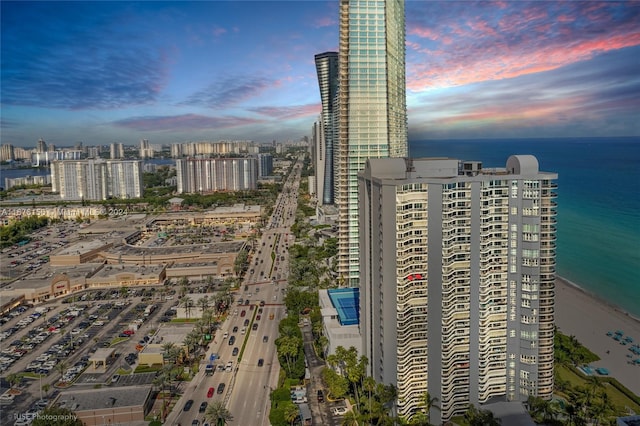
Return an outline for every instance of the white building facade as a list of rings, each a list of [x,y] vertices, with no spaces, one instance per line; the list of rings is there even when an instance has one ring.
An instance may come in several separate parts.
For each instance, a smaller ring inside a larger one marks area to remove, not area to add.
[[[464,412],[470,404],[479,405],[495,397],[511,401],[524,401],[531,395],[550,398],[553,390],[553,357],[556,214],[555,193],[557,174],[539,171],[535,156],[510,156],[505,168],[484,170],[479,162],[463,162],[453,159],[370,159],[359,177],[361,274],[360,293],[360,326],[364,351],[370,362],[370,374],[378,381],[397,386],[399,415],[410,417],[421,408],[424,392],[438,399],[439,410],[434,408],[429,416],[434,424]]]

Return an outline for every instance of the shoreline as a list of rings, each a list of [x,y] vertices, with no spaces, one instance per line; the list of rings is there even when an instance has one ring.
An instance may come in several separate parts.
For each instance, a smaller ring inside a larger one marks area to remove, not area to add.
[[[608,369],[611,377],[615,378],[636,395],[640,395],[640,365],[635,365],[628,363],[632,360],[640,357],[629,352],[629,347],[640,342],[640,319],[574,283],[557,275],[555,283],[555,324],[563,334],[575,336],[581,344],[600,357],[600,360],[588,364],[595,368],[602,367]],[[609,331],[614,332],[618,330],[624,331],[624,336],[629,336],[634,339],[633,343],[624,345],[607,335]],[[631,354],[632,358],[627,357]]]
[[[556,276],[556,286],[560,282],[564,285],[572,288],[582,293],[600,303],[621,314],[626,316],[640,324],[640,316],[636,316],[617,305],[586,289],[582,287],[578,284],[565,278],[560,276]]]

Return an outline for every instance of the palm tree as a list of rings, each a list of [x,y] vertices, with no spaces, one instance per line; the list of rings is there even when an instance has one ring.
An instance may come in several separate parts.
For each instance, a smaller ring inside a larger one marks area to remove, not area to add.
[[[197,304],[201,311],[201,313],[205,313],[203,312],[210,306],[210,302],[211,302],[206,295],[199,299],[198,298]]]
[[[188,296],[183,296],[180,300],[180,306],[181,304],[184,308],[187,321],[190,317],[191,310],[193,306],[193,302],[191,298]]]
[[[369,423],[371,423],[372,405],[372,398],[373,400],[372,394],[376,387],[376,383],[374,379],[372,377],[368,376],[364,378],[363,383],[363,389],[367,391],[368,395],[368,400],[369,406],[368,410],[369,414]]]
[[[441,408],[437,405],[438,399],[437,397],[431,397],[430,393],[426,391],[423,395],[421,402],[422,404],[422,408],[426,416],[427,423],[430,423],[430,419],[431,409],[435,409],[439,410]]]
[[[175,364],[177,357],[176,347],[175,343],[171,342],[167,342],[162,345],[163,356],[163,360],[164,359],[168,360],[170,364]]]
[[[355,412],[352,410],[348,412],[347,412],[343,418],[342,423],[343,426],[359,426],[359,415]]]
[[[215,422],[216,425],[226,425],[229,421],[233,420],[233,416],[222,401],[215,401],[209,404],[205,413],[205,419],[209,421],[213,424]]]
[[[58,372],[60,372],[61,377],[61,379],[63,375],[67,368],[67,363],[64,361],[62,361],[55,366],[57,367],[55,367]]]
[[[297,406],[293,403],[289,401],[287,401],[283,407],[284,417],[290,424],[291,425],[293,425],[299,414],[299,410]]]

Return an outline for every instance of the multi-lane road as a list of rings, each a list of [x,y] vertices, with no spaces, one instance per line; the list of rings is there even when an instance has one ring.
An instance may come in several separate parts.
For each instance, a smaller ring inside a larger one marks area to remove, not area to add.
[[[204,424],[204,403],[209,404],[215,400],[223,401],[233,417],[230,425],[269,425],[268,417],[271,389],[276,387],[280,368],[274,343],[278,336],[278,323],[286,315],[283,300],[288,268],[288,248],[294,241],[289,229],[295,220],[301,163],[298,160],[278,197],[271,217],[250,258],[250,265],[244,281],[236,295],[236,301],[227,319],[218,331],[197,377],[187,386],[182,397],[168,418],[166,424],[183,425]],[[205,367],[209,362],[211,354],[216,354],[214,375],[206,375]],[[190,408],[185,411],[188,401],[192,401]],[[232,368],[225,368],[230,362]]]

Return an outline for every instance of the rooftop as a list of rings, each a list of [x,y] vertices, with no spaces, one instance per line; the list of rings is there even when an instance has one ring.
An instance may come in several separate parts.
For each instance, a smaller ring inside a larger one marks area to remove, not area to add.
[[[91,251],[107,245],[109,242],[99,238],[89,240],[84,240],[76,243],[64,248],[63,250],[55,254],[55,256],[77,255]]]
[[[115,392],[113,388],[92,388],[88,389],[63,391],[57,399],[57,402],[76,412],[80,411],[95,410],[107,408],[112,408],[136,406],[144,405],[148,398],[152,388],[151,386],[120,386]]]

